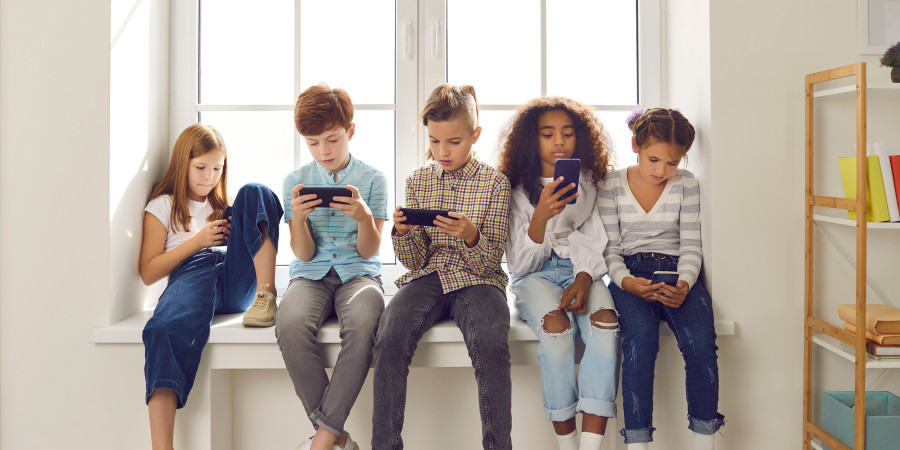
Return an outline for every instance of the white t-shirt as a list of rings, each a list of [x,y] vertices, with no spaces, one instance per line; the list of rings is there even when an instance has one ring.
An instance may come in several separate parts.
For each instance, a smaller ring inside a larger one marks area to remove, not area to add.
[[[160,220],[167,230],[167,235],[165,248],[165,252],[172,250],[192,237],[203,227],[208,223],[207,218],[213,213],[213,208],[209,205],[208,201],[198,202],[188,199],[189,213],[191,217],[188,227],[190,231],[187,232],[183,231],[181,225],[172,226],[171,221],[172,203],[172,199],[171,195],[162,195],[151,200],[144,210],[152,214]]]

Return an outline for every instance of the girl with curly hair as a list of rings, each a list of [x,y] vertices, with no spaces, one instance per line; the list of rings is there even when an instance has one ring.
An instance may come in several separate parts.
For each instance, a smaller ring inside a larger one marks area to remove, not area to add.
[[[609,137],[591,107],[567,98],[542,96],[520,107],[503,134],[499,170],[509,178],[512,190],[507,250],[508,268],[512,275],[511,289],[520,315],[537,335],[543,401],[547,419],[551,421],[561,450],[600,449],[609,416],[615,417],[619,350],[618,321],[612,298],[602,278],[608,272],[602,254],[607,242],[607,236],[597,208],[598,186],[608,172],[611,150]],[[581,172],[574,204],[559,198],[576,187],[574,182],[556,191],[564,177],[553,179],[555,162],[564,158],[581,159]],[[576,336],[586,344],[579,377],[576,372]],[[577,433],[575,416],[580,411],[583,416],[581,437]]]

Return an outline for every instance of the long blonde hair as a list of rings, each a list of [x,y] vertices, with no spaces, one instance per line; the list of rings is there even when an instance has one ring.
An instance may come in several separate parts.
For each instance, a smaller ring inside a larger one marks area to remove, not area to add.
[[[227,204],[227,156],[225,143],[220,133],[211,126],[197,123],[189,126],[180,134],[175,143],[169,165],[166,172],[152,190],[147,202],[162,195],[171,195],[173,200],[169,226],[174,230],[179,224],[183,231],[189,231],[190,216],[187,195],[190,160],[201,156],[211,151],[220,150],[226,156],[220,180],[207,197],[214,212],[206,219],[209,221],[217,219],[224,211]]]

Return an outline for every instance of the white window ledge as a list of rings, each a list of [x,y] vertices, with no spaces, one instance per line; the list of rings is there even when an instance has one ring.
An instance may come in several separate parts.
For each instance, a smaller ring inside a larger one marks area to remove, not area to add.
[[[242,314],[215,315],[204,357],[209,358],[212,369],[272,369],[285,368],[276,342],[274,327],[260,328],[245,327],[241,324]],[[471,365],[460,331],[453,320],[445,320],[438,323],[423,336],[412,363],[413,367],[470,367]],[[97,344],[142,344],[142,331],[146,322],[152,316],[152,311],[144,311],[112,325],[90,329],[89,342]],[[509,337],[512,365],[537,365],[537,338],[531,329],[518,317],[518,313],[513,308]],[[336,319],[332,318],[325,322],[320,331],[318,338],[323,358],[329,367],[333,367],[340,347],[339,329]],[[715,320],[716,333],[719,337],[735,335],[734,322],[730,320]],[[661,321],[659,333],[663,336],[672,336],[672,332],[665,323]]]

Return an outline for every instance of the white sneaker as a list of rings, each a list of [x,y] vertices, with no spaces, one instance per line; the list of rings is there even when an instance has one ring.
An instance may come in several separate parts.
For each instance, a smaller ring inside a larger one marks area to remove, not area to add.
[[[312,441],[312,437],[310,437],[310,438],[302,442],[297,446],[295,450],[309,450],[311,447]]]
[[[357,443],[351,439],[349,432],[346,432],[346,439],[345,446],[342,448],[337,445],[333,446],[332,450],[359,450]]]

